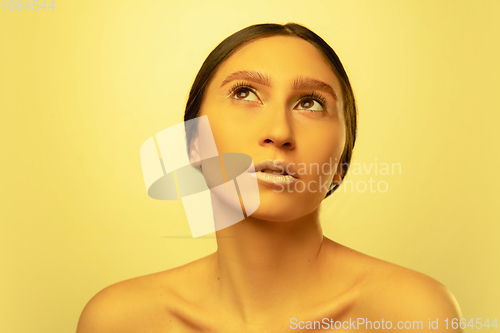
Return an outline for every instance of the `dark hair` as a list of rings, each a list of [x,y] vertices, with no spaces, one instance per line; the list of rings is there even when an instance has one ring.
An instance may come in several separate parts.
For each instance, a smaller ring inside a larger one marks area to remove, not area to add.
[[[220,64],[229,57],[240,47],[252,41],[262,38],[274,36],[285,36],[298,37],[307,41],[316,47],[328,60],[334,73],[340,82],[344,98],[344,105],[346,132],[346,140],[343,152],[339,162],[341,170],[341,179],[343,180],[348,170],[356,138],[357,121],[356,120],[356,105],[352,89],[348,77],[340,60],[332,48],[319,36],[304,26],[294,23],[288,23],[284,25],[267,23],[268,24],[258,24],[247,27],[231,35],[221,42],[208,56],[202,65],[195,79],[189,94],[184,117],[184,121],[191,120],[199,116],[204,93]],[[192,129],[186,129],[187,137],[187,147],[189,148],[194,133]],[[340,184],[336,184],[326,194],[325,198],[332,194]]]

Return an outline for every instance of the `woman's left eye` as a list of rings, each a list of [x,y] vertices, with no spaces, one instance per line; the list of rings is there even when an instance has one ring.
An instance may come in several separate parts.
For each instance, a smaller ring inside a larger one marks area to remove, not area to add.
[[[302,107],[298,110],[312,111],[317,112],[321,112],[325,111],[325,110],[322,103],[313,98],[309,97],[308,98],[302,99],[298,104],[299,107]],[[313,108],[314,104],[315,102],[316,104],[315,108]]]

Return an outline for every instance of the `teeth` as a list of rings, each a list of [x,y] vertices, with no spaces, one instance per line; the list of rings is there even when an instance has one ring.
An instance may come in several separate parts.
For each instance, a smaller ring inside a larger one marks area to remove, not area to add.
[[[261,172],[266,173],[278,174],[281,175],[282,173],[283,172],[272,170],[261,170]],[[288,175],[285,173],[283,173],[283,175]]]

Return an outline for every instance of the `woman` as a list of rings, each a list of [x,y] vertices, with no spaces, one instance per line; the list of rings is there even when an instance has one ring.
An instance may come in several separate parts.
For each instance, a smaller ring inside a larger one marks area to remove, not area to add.
[[[319,216],[320,203],[341,183],[347,172],[356,136],[356,107],[348,77],[337,55],[320,37],[301,25],[290,23],[285,25],[261,24],[250,26],[228,37],[212,51],[200,69],[190,93],[185,114],[185,121],[207,115],[219,153],[236,152],[250,155],[255,164],[261,203],[255,212],[240,222],[216,232],[218,249],[215,253],[177,268],[128,280],[109,286],[93,297],[84,310],[80,319],[78,332],[277,332],[305,329],[311,331],[325,329],[375,331],[385,328],[419,330],[448,331],[444,319],[460,318],[460,310],[452,294],[440,283],[420,273],[370,257],[341,245],[323,236]],[[190,145],[192,154],[197,154],[196,148]],[[313,168],[314,164],[328,168]]]

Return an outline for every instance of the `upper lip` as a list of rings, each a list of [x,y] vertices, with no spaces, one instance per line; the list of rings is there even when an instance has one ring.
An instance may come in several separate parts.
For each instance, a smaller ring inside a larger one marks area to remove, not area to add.
[[[292,165],[288,163],[283,160],[279,159],[273,160],[270,159],[262,161],[254,166],[255,172],[266,170],[278,171],[282,173],[283,174],[285,174],[298,178],[295,170]]]

